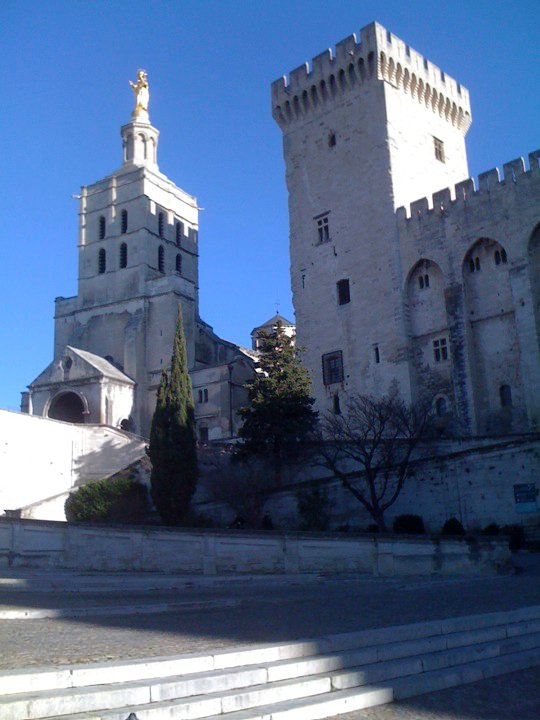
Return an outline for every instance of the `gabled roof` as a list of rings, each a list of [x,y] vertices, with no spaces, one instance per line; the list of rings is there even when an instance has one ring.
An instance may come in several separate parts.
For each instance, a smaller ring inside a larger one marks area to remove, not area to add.
[[[107,378],[124,384],[135,385],[135,382],[105,358],[71,346],[66,346],[62,355],[62,359],[57,359],[50,363],[40,375],[31,383],[29,387],[56,385],[63,383],[70,383],[93,378]],[[62,362],[65,357],[71,358],[72,364],[67,373]]]
[[[101,374],[106,377],[126,383],[135,384],[135,382],[121,371],[114,365],[106,359],[92,353],[70,346],[65,347],[70,350],[95,368]]]

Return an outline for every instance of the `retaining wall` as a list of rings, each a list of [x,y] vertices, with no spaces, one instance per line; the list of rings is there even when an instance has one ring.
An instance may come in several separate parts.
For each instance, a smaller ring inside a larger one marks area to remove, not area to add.
[[[0,566],[73,568],[79,570],[172,572],[198,575],[334,573],[361,573],[385,576],[404,575],[494,574],[508,563],[510,556],[506,541],[496,539],[468,541],[464,539],[437,539],[425,537],[360,536],[338,537],[319,534],[281,534],[232,531],[192,531],[163,528],[108,527],[6,518],[0,518]]]

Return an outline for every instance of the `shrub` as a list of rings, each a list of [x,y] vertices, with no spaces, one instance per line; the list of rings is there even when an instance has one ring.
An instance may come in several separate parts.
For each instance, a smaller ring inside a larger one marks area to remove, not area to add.
[[[67,522],[117,522],[132,523],[143,522],[149,510],[148,494],[145,486],[124,476],[92,482],[81,487],[69,496],[65,503],[65,511]]]
[[[410,534],[425,534],[425,529],[422,518],[420,516],[412,514],[405,514],[396,517],[393,524],[393,530],[395,533]]]
[[[481,534],[487,536],[498,536],[500,532],[500,529],[498,524],[494,523],[491,523],[482,529]]]
[[[330,521],[330,509],[331,505],[327,490],[318,485],[312,488],[301,490],[297,493],[297,507],[300,520],[300,530],[324,531],[328,529]]]
[[[450,536],[461,536],[465,535],[465,530],[461,522],[453,517],[445,522],[443,526],[441,531],[441,535]]]

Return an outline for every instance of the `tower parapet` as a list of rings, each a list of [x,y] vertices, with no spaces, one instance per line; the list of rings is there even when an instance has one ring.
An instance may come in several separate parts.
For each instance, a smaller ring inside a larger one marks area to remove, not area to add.
[[[497,167],[482,173],[478,175],[478,189],[473,178],[469,178],[450,187],[442,189],[433,194],[431,198],[423,197],[416,200],[408,206],[399,207],[396,211],[396,215],[399,225],[403,227],[416,220],[428,225],[439,222],[441,218],[448,218],[455,213],[460,213],[465,205],[472,209],[476,203],[482,202],[487,194],[495,192],[502,192],[511,187],[518,186],[529,181],[534,177],[540,175],[540,149],[528,154],[529,162],[529,170],[525,168],[524,158],[520,157],[504,164],[502,175]]]
[[[328,102],[351,91],[357,86],[375,80],[389,83],[450,122],[465,134],[471,123],[469,94],[466,88],[378,23],[374,22],[360,30],[359,42],[355,33],[336,44],[335,51],[329,49],[312,59],[311,68],[307,62],[272,83],[272,110],[274,119],[283,129],[295,121],[312,113],[320,112]]]

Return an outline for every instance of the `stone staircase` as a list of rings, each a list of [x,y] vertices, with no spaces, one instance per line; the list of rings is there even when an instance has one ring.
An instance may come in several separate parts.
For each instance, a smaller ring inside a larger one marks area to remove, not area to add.
[[[8,671],[0,676],[0,720],[36,720],[45,718],[123,720],[133,711],[140,720],[160,720],[164,718],[224,720],[309,720],[328,717],[474,681],[540,664],[540,605],[516,610],[376,629],[272,645],[250,646],[200,654]]]

